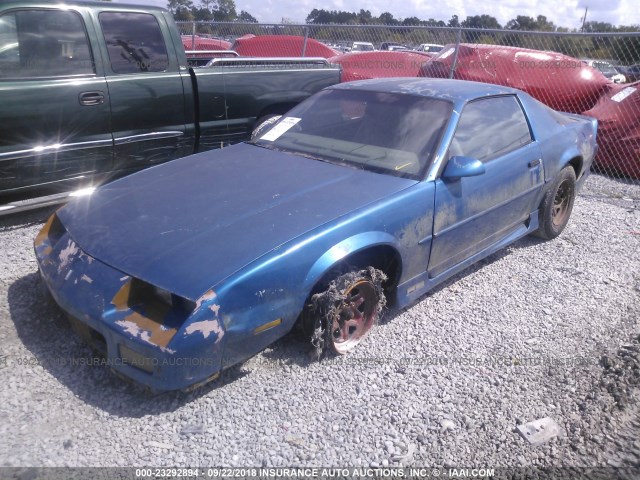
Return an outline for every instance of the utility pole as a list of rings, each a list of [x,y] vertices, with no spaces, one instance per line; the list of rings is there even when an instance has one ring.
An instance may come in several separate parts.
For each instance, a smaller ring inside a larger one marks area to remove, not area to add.
[[[581,32],[584,32],[585,25],[587,16],[588,8],[588,6],[586,6],[585,9],[585,13],[583,18]]]

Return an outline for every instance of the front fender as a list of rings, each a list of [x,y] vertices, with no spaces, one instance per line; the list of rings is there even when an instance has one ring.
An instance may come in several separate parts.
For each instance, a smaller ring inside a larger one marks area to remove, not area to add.
[[[304,282],[304,289],[310,292],[313,287],[324,275],[345,258],[366,248],[376,246],[389,246],[398,251],[399,249],[396,238],[389,233],[377,231],[370,231],[357,234],[343,240],[331,248],[318,258],[309,271]]]

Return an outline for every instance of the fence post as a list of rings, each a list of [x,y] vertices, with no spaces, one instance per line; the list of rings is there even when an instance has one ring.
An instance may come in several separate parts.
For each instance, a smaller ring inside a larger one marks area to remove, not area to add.
[[[305,57],[306,55],[306,51],[307,43],[309,32],[309,27],[305,27],[304,30],[304,40],[302,50],[302,55],[300,56]]]
[[[454,56],[449,74],[449,79],[453,79],[456,67],[459,49],[459,48],[461,41],[461,34],[462,30],[460,27],[457,31],[456,36],[456,45],[455,49]]]
[[[192,23],[192,34],[191,49],[192,51],[195,50],[195,42],[196,28],[196,24],[194,20]]]

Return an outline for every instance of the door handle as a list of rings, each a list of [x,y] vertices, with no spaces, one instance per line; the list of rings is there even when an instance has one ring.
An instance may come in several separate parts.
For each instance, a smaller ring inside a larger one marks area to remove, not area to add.
[[[531,168],[533,168],[538,166],[541,164],[541,160],[539,158],[528,163],[528,167]]]
[[[88,106],[99,105],[104,103],[104,92],[100,91],[92,91],[88,92],[83,92],[79,94],[79,103],[84,106]]]

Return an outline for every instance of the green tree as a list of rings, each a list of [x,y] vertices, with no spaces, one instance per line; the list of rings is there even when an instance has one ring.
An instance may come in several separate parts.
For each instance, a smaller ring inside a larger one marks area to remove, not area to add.
[[[595,32],[613,32],[617,29],[611,24],[606,22],[590,21],[585,23],[584,28],[584,32],[592,33]]]
[[[361,9],[359,13],[357,14],[356,18],[358,23],[364,25],[373,23],[373,17],[370,11],[368,10]]]
[[[190,11],[193,7],[193,3],[192,0],[168,0],[167,7],[166,7],[169,11],[175,15],[178,11],[186,9]]]
[[[239,21],[247,23],[258,23],[258,20],[249,13],[243,10],[239,13],[238,19]]]
[[[538,15],[535,19],[528,16],[518,16],[514,19],[510,20],[505,26],[506,29],[512,30],[535,31],[557,31],[558,27],[552,22],[548,20],[546,16],[542,15]]]
[[[413,16],[414,17],[408,17],[403,20],[402,23],[403,26],[417,26],[422,25],[422,21],[417,17]]]
[[[548,20],[546,16],[542,15],[538,15],[536,19],[536,30],[539,31],[555,31],[558,29],[557,28],[554,23]]]
[[[448,26],[447,25],[444,21],[440,20],[436,20],[432,18],[430,18],[426,21],[422,22],[424,26],[444,27]]]
[[[357,16],[355,13],[343,11],[329,11],[322,9],[316,9],[314,8],[307,17],[305,21],[309,24],[342,24],[357,23]],[[370,11],[368,16],[371,16]]]
[[[328,14],[330,13],[325,10],[314,8],[309,14],[304,21],[308,24],[319,24],[328,23]]]
[[[216,10],[217,4],[217,0],[200,0],[200,7],[209,11],[212,12]]]
[[[397,25],[401,23],[396,19],[394,17],[391,13],[387,12],[383,12],[378,18],[378,23],[385,25]]]
[[[506,29],[515,30],[535,31],[537,27],[536,21],[532,17],[519,15],[514,19],[510,20],[506,25]]]
[[[460,25],[465,28],[486,29],[500,29],[502,28],[497,19],[492,16],[485,14],[482,15],[468,16]]]
[[[217,0],[217,7],[213,13],[214,19],[216,21],[233,21],[237,19],[236,7],[234,0]]]
[[[207,8],[201,7],[203,8],[199,8],[193,7],[191,13],[193,16],[194,20],[199,21],[211,21],[214,19],[214,15],[213,11],[212,11]]]
[[[174,16],[175,20],[185,20],[190,21],[194,19],[192,12],[194,6],[192,0],[168,0],[167,8]]]

